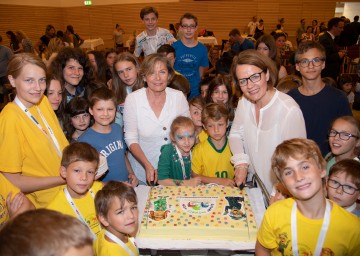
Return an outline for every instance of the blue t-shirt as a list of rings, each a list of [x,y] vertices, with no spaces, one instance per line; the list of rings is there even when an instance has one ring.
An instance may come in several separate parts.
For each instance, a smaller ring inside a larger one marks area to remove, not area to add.
[[[233,50],[238,53],[245,50],[249,49],[253,49],[255,48],[254,43],[250,40],[245,38],[245,39],[242,44],[241,44],[237,42],[233,44],[232,49]]]
[[[86,142],[96,148],[107,160],[109,171],[100,179],[105,182],[112,180],[121,181],[128,181],[128,172],[125,163],[126,144],[124,143],[123,134],[122,128],[117,124],[111,124],[111,132],[107,134],[97,132],[91,128],[87,129],[78,139],[79,142]]]
[[[190,94],[187,99],[190,99],[200,95],[200,89],[199,84],[201,79],[199,69],[201,67],[209,67],[208,57],[208,53],[207,49],[203,44],[199,42],[196,46],[191,48],[184,45],[182,41],[180,39],[171,45],[175,48],[176,54],[176,58],[174,66],[174,69],[183,75],[187,78],[190,84]]]

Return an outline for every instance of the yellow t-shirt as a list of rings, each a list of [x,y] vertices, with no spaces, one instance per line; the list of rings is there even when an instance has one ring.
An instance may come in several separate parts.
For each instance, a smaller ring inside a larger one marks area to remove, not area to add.
[[[204,129],[202,129],[202,130],[198,136],[199,138],[199,142],[203,142],[203,141],[207,140],[208,136],[208,135]]]
[[[88,225],[97,236],[100,232],[101,228],[100,223],[97,218],[95,209],[94,198],[89,191],[84,197],[77,199],[73,197],[73,201]],[[53,210],[78,218],[77,214],[73,210],[70,204],[67,200],[63,189],[66,185],[58,192],[58,193],[52,202],[50,202],[47,208]],[[91,188],[95,196],[98,191],[102,189],[103,185],[101,182],[96,181],[95,180]]]
[[[26,176],[36,176],[40,177],[53,176],[59,176],[59,171],[61,158],[54,146],[50,137],[45,135],[38,127],[18,106],[13,103],[8,103],[0,114],[0,171],[10,173],[21,173]],[[62,151],[64,147],[68,145],[68,141],[64,135],[57,118],[45,95],[38,105],[39,109],[53,131]],[[59,190],[59,186],[54,188],[48,189],[35,192],[28,195],[29,199],[33,202],[36,208],[45,207],[54,197]],[[46,131],[47,130],[35,106],[28,109]]]
[[[227,139],[223,148],[219,150],[217,150],[209,138],[208,139],[196,145],[192,153],[192,170],[197,174],[209,177],[227,178],[232,179],[234,178],[234,168],[230,161],[232,155]]]
[[[294,202],[293,198],[283,200],[279,201],[270,206],[265,213],[262,223],[258,232],[257,239],[265,248],[272,249],[271,255],[292,255],[291,232],[291,213]],[[348,212],[333,202],[330,217],[330,223],[322,249],[323,255],[357,255],[360,251],[360,219],[353,214]],[[310,219],[304,216],[297,210],[297,226],[299,255],[314,255],[316,245],[322,224],[323,219]]]
[[[95,241],[93,245],[95,256],[123,256],[127,256],[129,255],[124,248],[123,248],[119,245],[113,242],[110,242],[107,240],[105,238],[104,230],[102,230]],[[135,256],[139,255],[138,251],[133,244],[129,239],[127,243],[125,245],[132,251]]]
[[[16,194],[20,192],[20,190],[9,181],[0,173],[0,229],[9,219],[9,213],[6,204],[6,199],[9,193],[12,192],[12,197],[16,195]]]

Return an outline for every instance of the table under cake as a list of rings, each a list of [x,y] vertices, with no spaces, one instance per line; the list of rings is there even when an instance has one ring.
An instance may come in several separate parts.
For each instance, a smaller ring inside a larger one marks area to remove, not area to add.
[[[151,214],[155,214],[149,210],[153,210],[154,204],[157,204],[157,208],[161,209],[163,202],[158,200],[150,206],[149,203],[149,197],[151,194],[152,187],[144,186],[139,186],[135,189],[138,197],[139,219],[139,234],[136,238],[136,244],[141,249],[168,250],[202,250],[200,249],[215,250],[250,251],[254,250],[256,240],[253,234],[251,239],[238,240],[240,239],[225,239],[220,233],[217,238],[216,227],[211,239],[203,238],[205,239],[180,239],[176,233],[177,228],[175,226],[171,235],[160,237],[156,236],[152,237],[151,236],[143,237],[141,234],[143,229],[152,228],[151,222],[157,221],[156,216],[146,221],[144,226],[144,220]],[[192,211],[192,213],[201,212],[201,210],[203,215],[207,210],[212,215],[208,218],[214,218],[214,226],[217,220],[223,222],[225,213],[223,211],[219,212],[211,211],[212,203],[210,197],[197,205],[197,202],[186,196],[175,199],[181,207],[177,207],[179,211]],[[245,188],[251,210],[253,214],[250,225],[254,225],[258,228],[262,220],[265,210],[263,198],[260,188],[253,188],[251,189]],[[192,217],[193,222],[189,221],[188,225],[197,225],[196,221],[200,220]],[[176,220],[172,219],[171,214],[167,221],[172,222],[176,225]],[[227,195],[227,197],[234,197],[240,194],[235,192],[234,195]],[[221,201],[225,206],[227,202],[224,197]],[[207,186],[202,186],[201,189],[207,189]],[[191,190],[199,190],[200,188],[189,189]],[[172,194],[177,197],[176,191]],[[161,194],[161,190],[156,193]],[[161,195],[157,197],[161,199]]]

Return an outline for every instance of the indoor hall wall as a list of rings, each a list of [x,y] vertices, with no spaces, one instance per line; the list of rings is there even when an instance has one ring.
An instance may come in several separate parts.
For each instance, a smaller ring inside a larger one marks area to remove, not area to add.
[[[326,21],[334,16],[335,5],[335,1],[323,0],[313,1],[295,0],[291,1],[283,0],[263,0],[237,1],[233,0],[227,1],[204,1],[180,0],[180,3],[164,3],[152,4],[158,9],[160,17],[159,26],[167,28],[169,23],[177,24],[181,15],[186,12],[191,12],[197,16],[199,20],[199,29],[205,28],[214,32],[219,44],[221,43],[221,39],[227,39],[229,31],[235,27],[239,28],[242,33],[246,31],[248,23],[253,15],[263,18],[265,22],[265,28],[268,33],[274,30],[279,18],[285,17],[285,28],[293,42],[294,40],[295,32],[301,18],[306,18],[309,25],[312,19],[316,19],[320,21]],[[126,39],[135,31],[135,35],[143,30],[143,25],[139,16],[140,9],[145,6],[142,4],[124,4],[122,5],[80,7],[64,8],[64,22],[69,21],[74,25],[77,31],[86,37],[100,37],[104,39],[107,46],[111,46],[111,35],[116,23],[121,24],[127,32]]]
[[[17,30],[23,30],[30,38],[33,42],[35,44],[44,33],[47,24],[52,24],[57,29],[63,27],[63,9],[55,7],[28,6],[18,5],[0,5],[0,34],[3,38],[3,45],[9,46],[9,41],[6,35],[6,31],[11,30],[15,32]]]
[[[162,3],[153,3],[160,13],[159,25],[167,29],[169,23],[178,23],[181,15],[186,12],[193,12],[199,19],[199,29],[204,28],[214,32],[220,45],[222,39],[227,39],[229,31],[236,26],[244,33],[250,19],[254,15],[264,19],[266,32],[271,32],[281,17],[285,17],[285,31],[290,35],[290,40],[294,42],[295,32],[301,18],[305,18],[308,25],[313,18],[324,22],[334,16],[335,1],[325,0],[312,1],[306,0],[258,0],[240,1],[236,0],[220,1],[204,1],[180,0],[180,2]],[[135,32],[135,34],[143,30],[143,25],[139,17],[139,13],[144,4],[101,5],[70,7],[41,7],[6,5],[0,5],[0,34],[4,37],[7,30],[23,29],[34,42],[43,34],[46,24],[53,24],[56,29],[65,29],[66,25],[72,24],[77,32],[84,38],[103,38],[105,42],[105,47],[112,47],[111,36],[116,23],[121,24],[127,32],[126,39]],[[6,37],[3,44],[8,45]]]

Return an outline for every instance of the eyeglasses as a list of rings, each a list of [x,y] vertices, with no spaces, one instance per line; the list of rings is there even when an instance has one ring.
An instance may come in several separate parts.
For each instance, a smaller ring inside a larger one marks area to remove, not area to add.
[[[248,80],[249,80],[253,83],[259,82],[261,79],[261,74],[265,71],[260,71],[262,72],[256,73],[247,78],[245,78],[239,79],[239,85],[242,87],[247,85],[248,84]]]
[[[196,25],[181,25],[182,28],[187,30],[188,29],[190,28],[192,30],[196,28]]]
[[[335,137],[339,134],[340,139],[346,141],[348,141],[351,137],[358,138],[359,138],[359,137],[350,133],[344,132],[339,132],[335,130],[331,129],[328,133],[328,136],[331,137]]]
[[[338,181],[332,179],[328,179],[328,186],[334,189],[336,189],[340,187],[341,186],[344,193],[351,195],[353,195],[355,192],[360,190],[360,189],[355,188],[351,186],[347,185],[340,184]]]
[[[324,60],[323,58],[316,57],[311,60],[304,58],[306,59],[302,59],[297,62],[301,67],[305,67],[304,68],[309,66],[312,61],[313,66],[316,67],[320,66]]]

